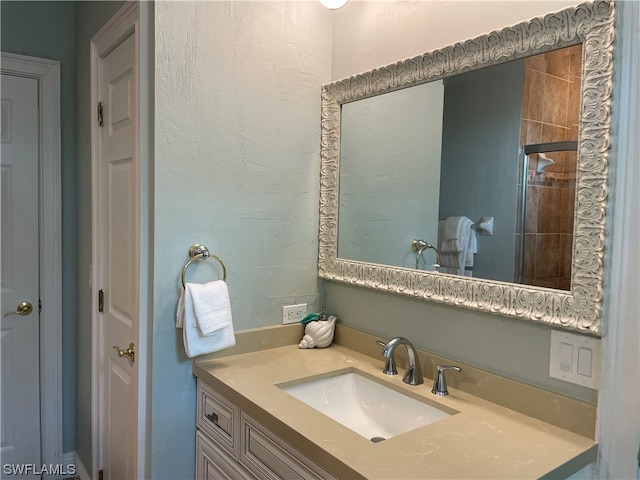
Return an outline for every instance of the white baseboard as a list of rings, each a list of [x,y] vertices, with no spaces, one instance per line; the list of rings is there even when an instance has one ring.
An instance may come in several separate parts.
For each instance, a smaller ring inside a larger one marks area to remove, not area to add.
[[[80,458],[75,451],[71,451],[63,454],[63,464],[68,467],[70,465],[75,465],[75,476],[81,480],[91,480],[91,476],[87,472]]]

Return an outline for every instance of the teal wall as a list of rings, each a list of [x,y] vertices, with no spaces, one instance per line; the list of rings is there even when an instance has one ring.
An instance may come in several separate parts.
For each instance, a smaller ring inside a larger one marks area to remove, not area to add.
[[[151,477],[155,479],[193,478],[195,447],[195,382],[191,372],[191,361],[185,356],[181,330],[175,328],[175,311],[180,289],[180,274],[192,243],[203,243],[226,263],[234,327],[242,330],[281,323],[281,305],[306,302],[310,311],[318,311],[320,295],[317,268],[318,187],[320,143],[320,85],[329,79],[330,49],[330,12],[317,2],[233,2],[156,2],[155,10],[155,107],[153,321],[151,440]],[[201,281],[217,278],[214,269],[205,264],[190,267],[188,280]]]
[[[73,451],[75,447],[76,373],[76,334],[77,328],[76,303],[76,267],[77,229],[76,213],[77,195],[76,183],[77,177],[75,95],[75,6],[75,2],[24,2],[2,1],[0,5],[1,21],[1,36],[0,43],[2,51],[60,61],[61,115],[62,248],[62,362],[63,366],[62,381],[63,403],[63,452]]]

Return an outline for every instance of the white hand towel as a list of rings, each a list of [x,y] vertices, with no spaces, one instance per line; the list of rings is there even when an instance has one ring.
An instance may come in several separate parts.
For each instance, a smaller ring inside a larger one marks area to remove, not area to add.
[[[183,339],[186,353],[189,358],[225,349],[235,345],[235,340],[227,287],[225,282],[219,282],[224,284],[223,286],[219,285],[209,288],[199,288],[210,285],[186,284],[178,304],[178,308],[176,324],[182,319],[183,333]],[[205,293],[215,293],[221,296],[214,301],[208,299],[198,306],[193,293],[195,289],[197,297]],[[204,329],[211,332],[207,335],[204,334],[197,318],[198,311],[202,311]]]
[[[182,288],[180,294],[177,307],[176,316],[176,327],[181,329],[184,325],[185,311],[184,302],[185,292],[185,288]]]

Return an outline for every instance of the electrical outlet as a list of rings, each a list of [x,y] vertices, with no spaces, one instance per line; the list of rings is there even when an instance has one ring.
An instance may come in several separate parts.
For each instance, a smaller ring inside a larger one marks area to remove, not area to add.
[[[307,303],[293,305],[283,306],[283,313],[282,324],[289,324],[298,322],[306,316],[307,312]]]

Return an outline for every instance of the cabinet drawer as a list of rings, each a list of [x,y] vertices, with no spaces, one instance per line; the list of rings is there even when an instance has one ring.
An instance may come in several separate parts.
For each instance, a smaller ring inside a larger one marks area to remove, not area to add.
[[[289,445],[248,415],[241,413],[241,421],[242,441],[239,460],[241,464],[253,473],[257,478],[270,480],[285,479],[289,480],[294,479],[308,480],[317,479],[333,479],[337,478],[327,472],[307,457]]]
[[[197,398],[198,398],[197,413],[197,426],[212,437],[233,456],[237,455],[239,443],[239,429],[240,409],[218,394],[210,387],[202,381],[198,380]]]
[[[252,475],[240,466],[235,459],[225,452],[204,434],[198,430],[196,437],[196,471],[195,476],[196,480],[245,480],[253,478]]]

